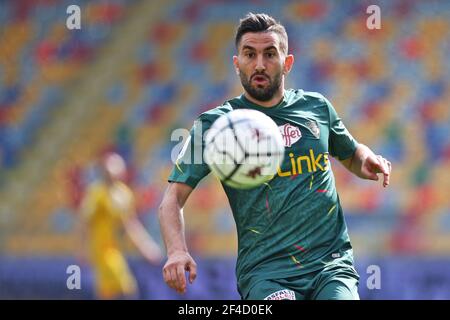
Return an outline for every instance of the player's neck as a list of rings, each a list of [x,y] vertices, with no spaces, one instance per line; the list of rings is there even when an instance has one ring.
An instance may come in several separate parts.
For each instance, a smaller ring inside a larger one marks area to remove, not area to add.
[[[283,87],[269,100],[265,101],[261,101],[256,99],[251,96],[245,91],[244,90],[244,94],[245,98],[251,102],[260,106],[269,108],[277,105],[283,100],[284,96],[284,87]]]

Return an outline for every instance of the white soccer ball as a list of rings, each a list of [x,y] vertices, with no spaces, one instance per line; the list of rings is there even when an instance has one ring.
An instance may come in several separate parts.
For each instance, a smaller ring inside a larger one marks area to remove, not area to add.
[[[240,189],[249,189],[260,185],[272,179],[284,157],[284,145],[281,133],[273,120],[261,112],[249,109],[237,109],[219,117],[206,134],[205,141],[204,159],[214,174],[226,185]]]

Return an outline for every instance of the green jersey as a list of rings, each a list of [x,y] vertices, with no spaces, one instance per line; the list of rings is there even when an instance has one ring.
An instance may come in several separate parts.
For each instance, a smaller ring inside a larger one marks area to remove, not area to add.
[[[351,157],[356,149],[357,143],[344,126],[330,102],[320,94],[291,89],[285,91],[283,100],[275,106],[268,108],[259,106],[246,99],[244,95],[227,101],[221,106],[201,114],[191,130],[191,137],[186,144],[170,176],[168,181],[185,183],[193,187],[211,171],[207,165],[193,159],[194,154],[202,154],[204,133],[218,117],[235,109],[246,108],[261,111],[275,121],[281,132],[285,143],[285,157],[274,178],[264,185],[248,190],[235,189],[222,184],[228,198],[236,224],[238,235],[238,256],[236,270],[239,292],[244,297],[253,284],[260,280],[271,279],[283,279],[297,276],[322,269],[334,268],[340,265],[347,268],[357,279],[358,276],[353,266],[353,254],[329,159],[329,155],[342,160]]]

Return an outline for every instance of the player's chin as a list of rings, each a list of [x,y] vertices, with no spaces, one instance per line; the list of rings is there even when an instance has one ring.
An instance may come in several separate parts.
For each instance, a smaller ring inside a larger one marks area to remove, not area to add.
[[[270,83],[269,81],[253,81],[252,84],[253,88],[258,89],[265,89],[269,87]]]
[[[268,85],[264,84],[256,84],[252,86],[255,93],[259,94],[257,95],[265,96],[267,93],[268,89]]]

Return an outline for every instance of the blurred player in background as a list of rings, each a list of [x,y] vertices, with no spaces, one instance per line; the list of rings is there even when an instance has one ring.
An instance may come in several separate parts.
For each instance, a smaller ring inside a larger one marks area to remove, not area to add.
[[[125,184],[126,166],[124,159],[116,153],[109,153],[99,161],[101,179],[89,186],[81,203],[80,226],[80,233],[82,237],[82,257],[84,257],[84,250],[88,249],[88,259],[94,271],[96,293],[98,298],[105,299],[137,298],[137,286],[135,278],[130,271],[125,257],[120,248],[118,235],[123,229],[147,261],[152,264],[160,263],[162,255],[159,247],[147,232],[136,216],[134,195],[131,189]]]
[[[267,14],[248,14],[240,23],[235,38],[237,55],[233,57],[234,66],[244,89],[243,95],[227,101],[223,105],[202,114],[196,122],[185,148],[191,151],[180,155],[169,178],[169,185],[161,205],[159,215],[168,258],[163,270],[164,279],[169,286],[182,293],[186,290],[185,270],[189,272],[190,283],[195,279],[197,270],[196,263],[190,255],[185,241],[182,209],[187,199],[200,180],[211,172],[205,162],[198,164],[193,161],[194,154],[203,155],[203,151],[202,136],[219,116],[236,109],[246,108],[260,111],[272,118],[282,130],[286,149],[285,159],[276,176],[268,184],[248,190],[239,190],[223,185],[235,219],[238,233],[238,257],[236,269],[239,293],[243,299],[359,299],[357,288],[359,277],[354,266],[353,253],[328,156],[334,156],[351,172],[363,179],[379,180],[378,173],[382,174],[384,187],[389,184],[391,165],[386,159],[373,153],[367,146],[358,143],[347,130],[331,103],[319,93],[284,88],[284,82],[294,63],[294,56],[288,53],[288,38],[284,27]]]

